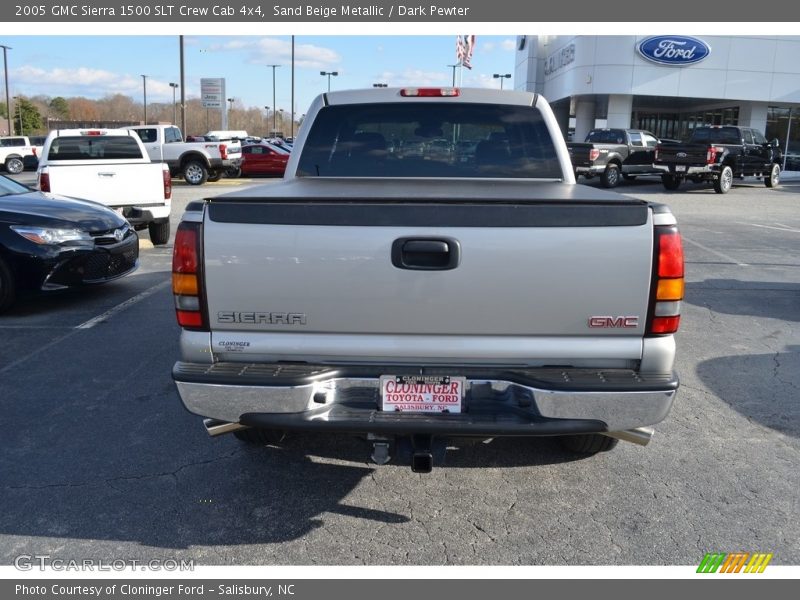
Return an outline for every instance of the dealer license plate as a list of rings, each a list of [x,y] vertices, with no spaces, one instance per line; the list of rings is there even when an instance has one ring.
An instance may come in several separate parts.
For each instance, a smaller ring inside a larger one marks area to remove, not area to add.
[[[385,375],[380,378],[382,410],[392,412],[427,413],[461,413],[465,387],[465,377],[411,375]]]
[[[685,172],[686,170],[686,166],[684,165],[676,165],[675,169],[677,173],[678,172]]]

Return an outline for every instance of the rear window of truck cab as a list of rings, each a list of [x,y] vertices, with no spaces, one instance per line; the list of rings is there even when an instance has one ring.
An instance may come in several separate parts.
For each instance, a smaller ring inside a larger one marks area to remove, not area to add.
[[[625,131],[614,129],[605,129],[603,130],[592,130],[587,136],[585,141],[588,143],[626,144]]]
[[[526,106],[437,102],[410,102],[404,103],[355,104],[323,107],[314,120],[305,142],[298,164],[298,177],[425,177],[524,178],[561,179],[562,174],[552,139],[538,109]]]
[[[48,161],[67,160],[100,160],[123,159],[139,159],[143,158],[140,148],[135,139],[130,136],[65,136],[53,139],[48,153]]]
[[[735,127],[701,127],[694,130],[690,141],[694,143],[703,143],[736,144],[742,144],[742,135],[740,130]]]

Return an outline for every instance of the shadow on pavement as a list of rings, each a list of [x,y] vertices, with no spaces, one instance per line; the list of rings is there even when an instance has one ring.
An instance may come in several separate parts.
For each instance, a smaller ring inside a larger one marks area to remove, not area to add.
[[[691,282],[686,284],[686,302],[725,314],[770,318],[786,321],[800,321],[800,284],[781,282],[755,282],[726,279],[709,279],[702,282]]]
[[[800,389],[800,346],[788,346],[785,352],[755,355],[728,356],[708,360],[699,364],[696,369],[698,375],[708,389],[742,415],[765,426],[788,435],[800,438],[800,404],[797,400]],[[756,388],[753,381],[766,382]]]

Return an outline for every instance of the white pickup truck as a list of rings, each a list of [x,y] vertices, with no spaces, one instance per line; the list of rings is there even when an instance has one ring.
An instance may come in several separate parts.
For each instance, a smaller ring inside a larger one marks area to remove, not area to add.
[[[31,160],[37,155],[33,145],[27,136],[8,136],[6,137],[0,137],[0,163],[8,174],[19,174],[24,170],[26,163]]]
[[[153,245],[163,245],[169,241],[172,185],[169,170],[165,164],[151,162],[139,137],[127,129],[68,129],[52,131],[46,139],[37,170],[37,189],[45,192],[94,201],[117,210],[138,230],[147,228]]]
[[[231,140],[210,142],[184,142],[180,129],[173,125],[145,125],[128,127],[131,131],[135,131],[142,140],[149,156],[153,162],[163,162],[167,164],[173,176],[183,176],[184,180],[191,185],[200,185],[208,181],[213,182],[218,180],[226,173],[238,173],[242,156],[240,142]]]
[[[449,88],[392,88],[324,93],[310,107],[281,184],[254,187],[189,205],[176,234],[172,280],[183,353],[172,374],[187,410],[202,417],[210,435],[232,432],[240,439],[275,444],[285,431],[352,432],[372,440],[374,461],[385,463],[397,438],[412,440],[411,468],[424,473],[432,469],[434,441],[449,437],[558,436],[572,452],[594,453],[611,449],[620,439],[644,445],[669,412],[679,384],[673,365],[684,284],[682,245],[675,218],[665,206],[575,184],[567,149],[548,103],[539,95],[524,92]]]

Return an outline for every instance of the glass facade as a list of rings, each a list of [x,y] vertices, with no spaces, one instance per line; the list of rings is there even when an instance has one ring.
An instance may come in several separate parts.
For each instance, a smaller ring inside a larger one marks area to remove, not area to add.
[[[634,122],[637,128],[650,131],[660,138],[684,140],[689,138],[695,127],[710,125],[738,125],[739,115],[739,106],[735,106],[685,112],[668,112],[634,111]]]
[[[800,110],[780,107],[768,107],[766,134],[767,140],[778,139],[786,158],[785,169],[790,170],[800,170]]]

